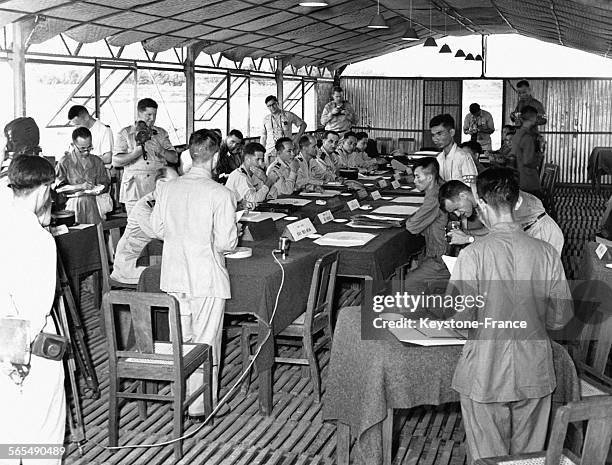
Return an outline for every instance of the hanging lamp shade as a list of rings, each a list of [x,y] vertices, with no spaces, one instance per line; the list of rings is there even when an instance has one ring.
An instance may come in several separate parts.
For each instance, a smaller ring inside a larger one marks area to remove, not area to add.
[[[369,28],[376,29],[385,29],[389,28],[389,27],[383,16],[379,13],[374,16],[371,21],[367,27]]]
[[[456,52],[455,57],[457,57],[462,58],[466,56],[462,49],[460,49]]]
[[[473,54],[470,53],[469,52],[465,58],[466,61],[473,61],[474,59],[474,58]]]
[[[432,37],[428,37],[424,43],[424,47],[437,47],[437,44],[434,38]]]
[[[476,60],[474,61],[483,61],[483,59],[481,55],[479,54],[477,54],[474,59]]]
[[[452,53],[452,51],[448,45],[447,44],[443,44],[443,45],[439,51],[439,53]]]
[[[407,41],[412,41],[417,40],[419,39],[418,34],[417,34],[415,29],[411,27],[407,27],[403,34],[402,35],[401,39]]]

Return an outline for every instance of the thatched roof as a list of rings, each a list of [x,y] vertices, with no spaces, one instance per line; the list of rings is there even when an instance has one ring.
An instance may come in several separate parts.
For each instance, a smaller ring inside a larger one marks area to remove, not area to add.
[[[410,16],[410,0],[380,0],[381,12],[391,27],[385,30],[371,30],[366,27],[377,10],[376,0],[328,0],[329,7],[307,8],[298,5],[298,0],[0,0],[0,27],[19,20],[35,24],[29,43],[40,43],[62,32],[78,42],[87,43],[107,38],[111,45],[119,46],[141,41],[147,51],[158,52],[199,42],[205,53],[221,53],[231,59],[269,57],[284,58],[286,63],[298,67],[309,65],[333,68],[422,43],[401,41],[401,36]],[[508,33],[512,32],[605,56],[609,54],[612,43],[612,1],[604,0],[412,0],[412,22],[420,37],[452,35]]]

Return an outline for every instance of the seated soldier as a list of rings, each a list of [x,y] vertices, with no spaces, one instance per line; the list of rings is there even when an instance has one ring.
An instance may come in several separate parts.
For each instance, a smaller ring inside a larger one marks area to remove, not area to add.
[[[277,154],[277,159],[267,168],[266,176],[276,176],[277,180],[274,185],[279,195],[288,195],[293,193],[296,188],[297,173],[299,168],[299,164],[295,159],[294,148],[292,140],[286,137],[282,137],[277,140],[275,147]]]
[[[464,220],[469,230],[468,235],[460,230],[454,230],[449,233],[450,243],[456,245],[467,244],[474,241],[476,237],[488,234],[489,230],[479,221],[477,211],[477,201],[471,188],[459,181],[454,180],[448,182],[441,186],[439,195],[441,208],[448,212],[453,213]],[[513,212],[513,216],[516,222],[520,224],[528,235],[549,243],[561,254],[564,243],[564,239],[562,231],[553,219],[547,215],[541,201],[533,195],[519,190],[519,197]]]
[[[313,158],[310,162],[311,175],[315,179],[324,183],[336,180],[338,165],[338,155],[336,151],[339,140],[339,135],[334,131],[326,131],[323,136],[323,144],[316,157]]]
[[[349,131],[345,133],[341,146],[337,151],[338,155],[338,168],[357,168],[364,173],[376,167],[377,163],[375,159],[369,158],[364,152],[356,150],[357,140],[356,133]]]
[[[107,196],[105,207],[99,203],[96,197],[109,191],[110,179],[101,158],[91,155],[92,145],[91,132],[85,127],[79,127],[73,131],[71,149],[57,165],[56,170],[58,193],[67,193],[70,197],[66,204],[66,209],[74,211],[76,222],[83,224],[97,224],[102,222],[106,213],[112,210],[112,200]]]
[[[254,209],[257,203],[265,201],[268,198],[272,199],[277,197],[276,187],[274,185],[278,179],[276,171],[271,171],[268,177],[264,171],[265,149],[260,143],[251,142],[246,145],[243,154],[243,162],[239,168],[231,172],[227,180],[226,187],[235,193],[236,199],[238,203],[244,203],[243,208]]]
[[[128,217],[126,228],[117,246],[114,259],[113,268],[110,278],[118,282],[128,284],[137,284],[141,274],[146,266],[139,267],[136,263],[143,249],[152,239],[156,238],[151,226],[150,219],[155,203],[155,193],[161,184],[178,178],[178,174],[173,168],[163,167],[158,170],[156,177],[156,189],[136,202]]]
[[[304,190],[308,192],[321,191],[321,187],[322,181],[314,178],[311,174],[311,170],[310,163],[318,154],[317,140],[312,134],[301,136],[299,142],[300,152],[295,158],[299,164],[298,174],[296,182],[296,188],[300,190]]]
[[[432,157],[426,157],[416,161],[414,168],[414,184],[418,190],[425,193],[425,198],[423,204],[406,222],[406,229],[413,234],[423,234],[426,246],[424,259],[419,261],[419,266],[407,275],[405,285],[405,292],[412,294],[418,294],[422,292],[432,292],[436,289],[444,289],[449,278],[450,274],[441,257],[446,253],[447,245],[445,230],[449,216],[439,208],[438,192],[440,187],[439,168],[437,160]]]
[[[479,157],[483,152],[481,144],[475,141],[468,141],[459,145],[460,148],[469,153],[473,160],[477,170],[479,174],[486,169],[480,162]]]

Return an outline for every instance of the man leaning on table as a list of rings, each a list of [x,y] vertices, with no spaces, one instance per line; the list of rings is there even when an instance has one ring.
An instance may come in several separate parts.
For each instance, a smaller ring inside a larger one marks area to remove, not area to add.
[[[210,344],[213,354],[213,405],[217,403],[218,376],[221,351],[221,341],[225,301],[231,297],[229,275],[225,265],[224,252],[233,251],[237,244],[237,228],[235,219],[236,203],[234,194],[224,186],[212,180],[212,163],[220,142],[219,136],[211,130],[202,129],[193,133],[189,140],[189,148],[193,163],[190,172],[178,179],[160,186],[156,195],[157,199],[151,219],[151,225],[157,236],[164,240],[161,270],[160,289],[177,298],[180,307],[183,341]],[[203,398],[199,397],[189,408],[189,415],[197,420],[204,414]],[[202,385],[202,375],[195,373],[189,379],[187,384],[188,392],[192,392]]]
[[[246,208],[253,209],[257,203],[263,202],[268,198],[276,198],[277,192],[274,185],[279,178],[274,170],[268,175],[266,175],[264,162],[265,154],[265,148],[259,143],[251,142],[245,146],[243,153],[243,161],[240,167],[230,173],[225,186],[235,194],[237,202],[244,202]]]
[[[138,118],[135,124],[124,128],[119,132],[115,141],[112,160],[113,166],[124,168],[120,191],[120,202],[124,203],[128,214],[138,200],[155,189],[155,178],[157,170],[170,163],[177,163],[178,155],[170,141],[167,132],[162,128],[154,125],[157,113],[158,105],[153,99],[146,98],[139,101],[137,105]],[[139,122],[143,122],[146,127],[137,128]]]
[[[528,236],[513,218],[512,213],[519,196],[519,187],[511,170],[500,168],[486,170],[477,180],[478,205],[483,223],[491,230],[488,235],[460,252],[453,270],[447,293],[467,300],[467,296],[484,296],[484,304],[456,313],[455,318],[480,322],[481,326],[471,330],[454,374],[452,386],[459,393],[469,455],[474,459],[541,451],[545,443],[551,405],[551,394],[556,386],[551,344],[546,330],[559,330],[573,317],[572,300],[559,255],[551,245]],[[484,325],[486,320],[524,322],[526,329],[499,329]]]
[[[441,258],[446,252],[447,243],[445,236],[445,229],[448,219],[446,213],[439,208],[438,193],[440,184],[437,160],[431,156],[416,161],[414,166],[415,184],[418,190],[425,193],[425,198],[422,205],[406,222],[406,229],[413,234],[422,234],[425,239],[426,247],[424,259],[419,261],[419,266],[407,275],[405,283],[405,292],[417,295],[427,288],[441,282],[443,290],[450,275]]]
[[[472,189],[460,181],[449,181],[440,187],[440,207],[449,213],[453,213],[459,217],[466,220],[467,232],[458,229],[449,231],[450,244],[461,245],[471,243],[478,237],[488,234],[489,230],[478,219],[476,198]],[[564,243],[563,233],[555,221],[547,214],[541,201],[533,195],[519,190],[519,197],[513,211],[513,216],[516,222],[520,224],[525,232],[530,236],[550,243],[561,256]]]
[[[441,114],[432,118],[429,125],[433,142],[441,151],[437,158],[440,168],[440,176],[444,181],[457,180],[463,181],[467,183],[473,183],[478,172],[471,155],[460,149],[454,140],[455,130],[455,122],[452,116],[448,114]]]

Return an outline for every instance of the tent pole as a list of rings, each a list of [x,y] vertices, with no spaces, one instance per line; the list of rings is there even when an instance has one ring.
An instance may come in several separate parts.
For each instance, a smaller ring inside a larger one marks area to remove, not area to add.
[[[275,78],[277,90],[277,98],[279,102],[281,109],[283,108],[284,92],[284,78],[283,74],[284,66],[283,58],[281,57],[276,59],[276,65]]]
[[[14,105],[14,118],[26,116],[26,93],[25,70],[26,34],[26,25],[21,21],[13,23],[13,34],[12,59],[13,83]]]
[[[195,68],[194,64],[197,56],[198,51],[196,51],[194,45],[187,46],[187,53],[184,65],[184,69],[186,81],[186,141],[188,141],[190,136],[194,131],[194,122],[195,116],[194,112],[195,108]]]

